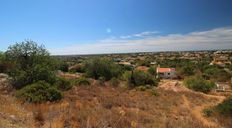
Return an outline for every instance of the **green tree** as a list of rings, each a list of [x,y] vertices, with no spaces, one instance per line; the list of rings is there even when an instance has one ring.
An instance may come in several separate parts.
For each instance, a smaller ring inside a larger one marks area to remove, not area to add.
[[[231,76],[231,74],[227,72],[223,69],[216,66],[210,66],[206,68],[203,73],[204,77],[205,77],[213,81],[225,82],[226,81],[230,80]]]
[[[4,72],[6,68],[5,65],[5,54],[2,52],[0,52],[0,73]]]
[[[130,85],[135,86],[143,86],[148,84],[149,85],[156,86],[158,83],[158,81],[151,75],[150,74],[143,71],[138,70],[134,70],[132,74],[130,75],[129,76],[128,80]]]
[[[120,66],[116,64],[112,61],[108,59],[102,58],[93,58],[91,59],[86,61],[84,65],[84,68],[86,72],[87,76],[91,77],[95,79],[103,78],[108,81],[109,80],[114,77],[118,77],[122,72],[121,68]]]
[[[151,67],[148,69],[148,73],[149,73],[154,76],[156,75],[156,67]]]
[[[194,68],[190,65],[186,65],[184,66],[179,68],[178,72],[177,70],[178,75],[184,78],[184,77],[194,75]]]
[[[25,85],[34,83],[40,80],[43,80],[52,84],[55,82],[55,76],[53,72],[54,68],[54,66],[52,62],[52,58],[50,57],[48,52],[43,45],[40,46],[36,43],[32,41],[24,41],[26,42],[16,43],[16,44],[9,47],[5,54],[6,54],[6,60],[14,64],[15,66],[11,71],[10,69],[9,74],[13,79],[13,84],[16,88],[20,88],[25,86]]]

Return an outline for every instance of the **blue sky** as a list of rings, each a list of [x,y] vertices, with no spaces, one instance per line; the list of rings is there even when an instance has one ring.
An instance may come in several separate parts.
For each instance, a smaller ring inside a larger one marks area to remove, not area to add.
[[[30,39],[46,46],[52,54],[82,54],[105,53],[130,52],[157,51],[182,50],[222,49],[228,48],[232,49],[232,0],[0,0],[0,50],[5,51],[9,45],[22,41],[26,39]]]

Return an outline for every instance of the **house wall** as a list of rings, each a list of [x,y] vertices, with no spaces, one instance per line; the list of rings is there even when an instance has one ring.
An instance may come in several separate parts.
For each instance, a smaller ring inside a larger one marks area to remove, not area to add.
[[[163,78],[176,78],[176,72],[172,71],[170,72],[158,73],[158,77]]]

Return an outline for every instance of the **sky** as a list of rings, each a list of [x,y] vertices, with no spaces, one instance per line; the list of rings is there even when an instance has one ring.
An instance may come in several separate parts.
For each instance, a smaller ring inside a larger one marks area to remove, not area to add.
[[[232,49],[232,0],[0,0],[0,51],[6,51],[9,45],[26,40],[33,40],[39,44],[43,44],[49,51],[52,55],[83,54],[116,53],[141,52],[172,51],[193,50],[230,49]]]

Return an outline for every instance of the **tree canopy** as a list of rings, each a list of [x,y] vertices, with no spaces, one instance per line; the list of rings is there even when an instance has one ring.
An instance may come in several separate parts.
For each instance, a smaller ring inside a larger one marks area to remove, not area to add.
[[[49,53],[45,48],[43,45],[39,45],[35,42],[28,40],[23,42],[14,44],[9,47],[5,54],[6,54],[6,58],[8,62],[12,63],[15,67],[9,71],[9,75],[14,79],[12,81],[14,86],[17,88],[20,88],[28,84],[31,84],[40,80],[43,80],[49,83],[51,83],[55,82],[55,77],[53,72],[54,68],[54,65],[52,64],[52,60],[49,55]]]

